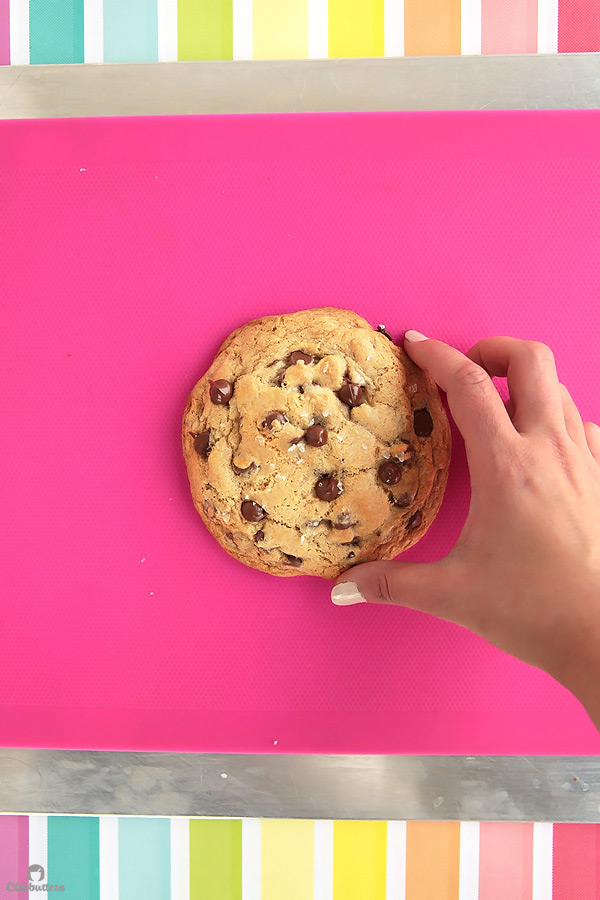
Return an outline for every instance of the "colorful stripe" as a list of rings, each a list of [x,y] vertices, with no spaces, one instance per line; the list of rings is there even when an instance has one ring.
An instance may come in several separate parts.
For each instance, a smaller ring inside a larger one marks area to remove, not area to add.
[[[143,894],[144,900],[171,900],[170,843],[170,820],[166,818],[146,818],[128,817],[119,819],[118,826],[119,872],[119,900],[138,900]]]
[[[508,54],[537,53],[538,11],[538,0],[482,0],[482,54]]]
[[[308,0],[288,0],[284,3],[279,0],[253,0],[253,59],[281,59],[308,58]]]
[[[558,52],[595,52],[600,51],[600,4],[595,0],[559,0]]]
[[[104,62],[156,62],[158,57],[157,5],[155,0],[103,0]]]
[[[384,12],[384,0],[372,0],[368,4],[362,0],[329,0],[328,11],[329,57],[376,57],[383,56],[385,51]]]
[[[553,900],[581,900],[600,897],[600,824],[555,824],[554,828],[553,843]]]
[[[84,39],[83,0],[29,0],[29,28],[30,62],[36,64],[84,63]]]
[[[232,0],[179,0],[177,20],[178,36],[178,60],[204,60],[233,59],[233,9]]]
[[[461,53],[461,0],[405,0],[405,55],[410,56],[437,55],[456,55]]]
[[[533,880],[533,825],[529,823],[482,823],[480,827],[480,849],[479,894],[480,900],[506,900],[507,896],[514,900],[532,900]]]
[[[8,65],[10,62],[10,29],[9,6],[9,0],[0,0],[0,65]]]
[[[0,815],[0,897],[17,896],[15,884],[28,885],[28,867],[35,865],[45,892],[49,885],[64,886],[64,896],[75,896],[80,900],[170,900],[280,900],[288,897],[298,900],[504,900],[569,900],[600,897],[600,825],[509,823],[392,822],[176,818],[51,816]]]
[[[204,900],[209,897],[213,900],[242,900],[242,824],[240,820],[224,820],[220,821],[197,819],[189,822],[190,900]]]
[[[334,827],[333,896],[333,900],[386,900],[386,855],[387,831],[385,822],[344,821],[335,821]]]
[[[100,900],[99,889],[99,823],[97,817],[48,816],[47,831],[47,852],[48,856],[47,879],[49,885],[64,885],[65,896],[76,897],[80,900]]]
[[[408,822],[407,829],[406,900],[430,900],[435,896],[447,900],[459,900],[460,846],[460,823],[434,822]]]

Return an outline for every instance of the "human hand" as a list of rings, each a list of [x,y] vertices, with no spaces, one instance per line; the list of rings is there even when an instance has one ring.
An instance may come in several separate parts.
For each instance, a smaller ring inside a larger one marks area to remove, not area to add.
[[[419,610],[462,625],[512,655],[551,674],[577,696],[600,728],[600,428],[594,423],[584,422],[566,387],[558,379],[553,353],[546,344],[501,336],[482,339],[465,355],[441,341],[409,337],[418,333],[408,332],[403,349],[446,393],[450,411],[464,439],[471,482],[470,510],[456,545],[445,558],[432,563],[376,562],[355,566],[337,579],[331,599],[340,606],[365,601],[392,604]],[[507,377],[510,399],[504,404],[490,377]]]

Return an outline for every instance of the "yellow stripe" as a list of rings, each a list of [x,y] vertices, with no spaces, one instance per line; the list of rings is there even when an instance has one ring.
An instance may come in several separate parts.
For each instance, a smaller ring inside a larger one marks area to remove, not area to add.
[[[441,900],[458,900],[459,890],[460,822],[407,822],[406,868],[406,900],[430,900],[434,898]]]
[[[253,24],[253,59],[288,59],[308,57],[308,0],[253,0],[252,8]]]
[[[261,900],[284,900],[288,898],[295,900],[313,900],[314,890],[314,822],[299,820],[263,820],[261,826],[261,851],[262,885]]]
[[[386,862],[387,822],[373,822],[335,821],[334,826],[334,879],[333,900],[386,900]]]
[[[334,0],[329,0],[329,57],[371,57],[384,55],[384,0]]]

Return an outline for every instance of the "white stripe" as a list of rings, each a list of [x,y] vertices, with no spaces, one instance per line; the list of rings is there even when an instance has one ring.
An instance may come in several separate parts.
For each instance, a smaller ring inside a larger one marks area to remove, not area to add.
[[[99,818],[99,889],[100,900],[119,900],[119,861],[118,822],[118,816],[102,815]]]
[[[386,900],[405,900],[406,892],[406,841],[407,829],[406,822],[390,821],[387,825],[387,854],[386,887]]]
[[[316,820],[314,824],[315,829],[314,834],[314,900],[333,900],[333,821],[327,820]]]
[[[162,62],[177,61],[178,55],[178,35],[177,12],[177,0],[157,0],[158,53],[158,61]]]
[[[308,58],[328,58],[328,0],[308,0]]]
[[[559,0],[538,0],[538,53],[558,53],[558,10]]]
[[[481,38],[482,26],[481,0],[461,0],[461,55],[481,55],[482,49],[482,42]]]
[[[393,57],[404,56],[404,0],[385,0],[384,13],[384,55]]]
[[[242,900],[261,900],[261,819],[242,819]]]
[[[84,61],[87,63],[102,63],[104,59],[103,34],[103,0],[84,0]]]
[[[12,65],[24,65],[29,64],[30,60],[29,43],[29,0],[10,0],[9,9],[10,51],[10,61]]]
[[[47,816],[36,814],[29,816],[29,865],[42,865],[45,871],[45,876],[43,881],[47,881],[48,873],[47,830]]]
[[[251,60],[253,53],[253,33],[252,0],[233,0],[233,60],[244,59]]]
[[[171,849],[171,897],[175,900],[179,898],[189,898],[190,892],[190,879],[189,874],[190,854],[189,839],[190,819],[185,817],[172,817],[170,821]]]
[[[533,879],[532,900],[552,900],[552,875],[553,853],[553,823],[534,823],[533,828]]]
[[[459,880],[459,900],[478,900],[479,892],[479,861],[480,839],[480,826],[478,822],[460,822],[460,857]]]

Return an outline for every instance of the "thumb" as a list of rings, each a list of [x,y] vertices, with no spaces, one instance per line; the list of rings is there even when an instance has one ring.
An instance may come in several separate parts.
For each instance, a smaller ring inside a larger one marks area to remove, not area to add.
[[[456,595],[452,588],[452,582],[449,561],[445,559],[430,563],[384,561],[372,562],[355,566],[338,578],[332,590],[331,597],[333,604],[340,606],[346,606],[364,602],[397,605],[425,612],[452,621]]]

